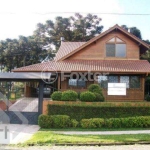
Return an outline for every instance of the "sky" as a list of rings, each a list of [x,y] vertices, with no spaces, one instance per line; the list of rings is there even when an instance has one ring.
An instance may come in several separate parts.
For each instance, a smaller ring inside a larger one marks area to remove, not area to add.
[[[145,40],[150,39],[150,12],[149,5],[150,7],[150,0],[0,0],[0,40],[4,40],[7,38],[18,38],[19,35],[28,36],[32,35],[36,27],[37,23],[44,23],[48,20],[54,20],[55,16],[69,17],[75,14],[73,12],[81,12],[87,13],[92,13],[98,15],[102,19],[101,23],[104,27],[103,32],[116,24],[121,25],[126,25],[129,27],[136,27],[140,30],[142,34],[142,38]],[[112,13],[129,14],[149,14],[149,15],[111,15]],[[101,13],[111,13],[107,14],[103,14]]]

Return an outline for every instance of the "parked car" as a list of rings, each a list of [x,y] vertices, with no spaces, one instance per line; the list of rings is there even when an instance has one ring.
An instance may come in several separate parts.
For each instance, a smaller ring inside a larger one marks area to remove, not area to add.
[[[43,95],[48,96],[50,96],[51,92],[51,86],[50,86],[46,84],[45,83],[43,90]],[[37,94],[38,96],[39,94],[39,88],[40,87],[36,88]]]

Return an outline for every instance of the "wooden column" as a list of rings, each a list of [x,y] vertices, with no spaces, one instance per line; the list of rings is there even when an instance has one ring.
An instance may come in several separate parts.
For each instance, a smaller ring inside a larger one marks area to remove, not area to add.
[[[60,82],[61,82],[60,78],[60,74],[58,72],[58,90],[62,89],[61,88],[61,86]]]
[[[43,93],[44,87],[44,83],[41,79],[41,81],[39,81],[39,100],[38,109],[39,115],[42,114],[43,110]]]

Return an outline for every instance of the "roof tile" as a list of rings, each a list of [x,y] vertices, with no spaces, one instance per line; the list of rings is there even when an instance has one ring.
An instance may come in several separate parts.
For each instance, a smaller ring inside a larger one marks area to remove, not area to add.
[[[59,72],[62,71],[66,72],[77,71],[89,71],[93,72],[97,71],[102,72],[118,72],[143,73],[150,73],[150,65],[148,61],[146,60],[66,60],[58,62],[52,61],[51,61],[43,63],[32,65],[15,69],[14,72],[40,72],[44,70],[53,72],[55,70]]]
[[[59,60],[65,56],[69,54],[74,51],[74,50],[78,48],[87,42],[62,42],[60,47],[58,51],[54,60],[56,61]]]

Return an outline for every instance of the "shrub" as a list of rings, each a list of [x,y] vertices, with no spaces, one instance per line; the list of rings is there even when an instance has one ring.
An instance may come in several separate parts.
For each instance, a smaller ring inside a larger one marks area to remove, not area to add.
[[[51,128],[53,125],[53,120],[51,116],[45,115],[43,115],[43,114],[39,116],[38,119],[38,125],[42,128]]]
[[[150,125],[150,123],[149,125],[150,121],[148,121],[148,123],[146,118],[149,118],[150,120],[150,117],[146,117],[141,116],[137,117],[130,117],[123,119],[122,117],[121,121],[122,119],[122,127],[123,127],[127,128],[125,127],[129,128],[132,127],[130,128],[135,127],[149,127]]]
[[[99,102],[103,102],[104,100],[104,96],[102,94],[98,93],[94,93],[95,97],[96,95],[95,101]]]
[[[65,128],[70,126],[71,125],[71,121],[69,116],[65,115],[50,115],[52,116],[46,115],[40,115],[38,119],[38,123],[41,128]]]
[[[53,120],[53,127],[56,128],[66,128],[70,126],[71,122],[70,117],[66,115],[54,115],[52,116]]]
[[[108,128],[121,128],[122,126],[122,120],[119,118],[108,118],[110,119],[106,119],[105,122],[105,127]]]
[[[150,126],[150,116],[138,116],[140,117],[135,117],[119,118],[113,118],[105,119],[105,120],[101,118],[96,118],[86,119],[82,119],[80,124],[81,124],[82,129],[83,128],[99,128],[103,127],[108,128],[140,128],[145,127],[149,128]]]
[[[104,126],[104,119],[102,118],[93,118],[92,121],[96,128],[100,128]]]
[[[104,124],[104,119],[100,118],[93,118],[89,119],[82,119],[80,123],[82,128],[101,128]]]
[[[150,101],[150,95],[148,93],[145,97],[145,99],[146,101]]]
[[[150,107],[148,106],[140,106],[142,105],[136,106],[117,106],[109,105],[105,103],[101,104],[103,105],[87,104],[84,103],[80,104],[67,104],[67,103],[62,105],[58,104],[48,104],[48,115],[60,115],[58,114],[69,115],[72,119],[76,119],[78,121],[82,120],[80,119],[98,118],[124,118],[128,117],[145,116],[150,116]]]
[[[61,100],[66,101],[76,101],[78,97],[78,96],[77,92],[76,92],[72,90],[67,90],[69,91],[64,91],[62,94]]]
[[[76,93],[78,94],[78,99],[80,99],[80,96],[81,92]]]
[[[91,92],[97,93],[101,94],[102,92],[102,90],[98,84],[91,84],[90,86],[89,84],[88,90]]]
[[[100,102],[104,101],[104,97],[102,91],[102,90],[98,84],[91,84],[88,88],[89,91],[94,93],[96,97],[95,100],[96,101],[102,101]]]
[[[52,100],[61,100],[62,94],[62,92],[58,91],[54,91],[56,92],[53,92],[51,96]]]
[[[90,128],[90,119],[82,119],[80,123],[81,127],[84,128]]]
[[[79,124],[79,122],[75,119],[71,119],[71,127],[76,128]]]
[[[96,95],[95,97],[94,93],[87,91],[86,92],[82,92],[80,95],[80,100],[82,101],[91,102],[95,101]]]

